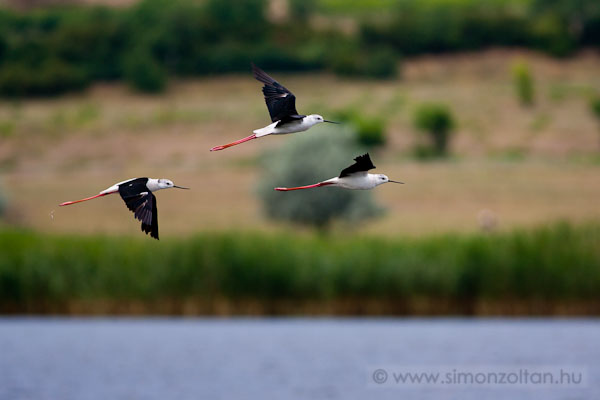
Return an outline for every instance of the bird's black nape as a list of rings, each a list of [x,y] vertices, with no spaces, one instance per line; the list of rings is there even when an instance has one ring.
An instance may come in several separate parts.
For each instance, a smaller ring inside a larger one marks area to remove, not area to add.
[[[364,172],[376,168],[373,164],[368,153],[363,154],[365,155],[361,155],[355,158],[355,163],[352,165],[344,169],[339,176],[341,178],[355,173]]]

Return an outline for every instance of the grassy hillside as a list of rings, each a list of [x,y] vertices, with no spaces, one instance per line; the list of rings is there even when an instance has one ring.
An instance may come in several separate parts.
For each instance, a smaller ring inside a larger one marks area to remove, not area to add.
[[[386,123],[387,146],[371,151],[377,171],[408,183],[402,187],[381,186],[372,193],[388,210],[386,215],[368,224],[352,227],[354,232],[393,236],[479,230],[481,211],[492,211],[501,230],[537,225],[561,219],[577,222],[600,219],[597,200],[600,196],[599,127],[588,107],[588,92],[600,90],[597,74],[600,64],[597,54],[584,54],[573,60],[556,61],[533,53],[495,51],[486,53],[424,58],[407,63],[403,78],[386,82],[341,79],[321,74],[293,75],[273,74],[298,96],[298,110],[305,113],[318,112],[333,120],[336,110],[352,109],[362,115],[381,117]],[[272,152],[292,137],[268,137],[212,154],[210,147],[243,137],[269,121],[258,84],[249,74],[181,81],[172,85],[164,96],[135,95],[122,85],[102,85],[82,94],[50,99],[0,102],[0,166],[2,186],[10,205],[8,220],[14,224],[48,232],[77,232],[140,235],[139,227],[119,198],[108,197],[60,209],[58,203],[92,195],[118,181],[137,176],[165,177],[193,189],[188,192],[158,192],[161,237],[192,234],[200,230],[232,229],[271,231],[282,228],[264,219],[254,190],[262,175],[263,154]],[[411,123],[418,104],[430,101],[448,103],[458,123],[450,144],[450,159],[423,163],[413,158],[413,148],[420,136]],[[521,106],[512,84],[511,65],[522,58],[529,62],[535,80],[536,104],[526,108]],[[340,131],[319,126],[301,135],[336,135]]]

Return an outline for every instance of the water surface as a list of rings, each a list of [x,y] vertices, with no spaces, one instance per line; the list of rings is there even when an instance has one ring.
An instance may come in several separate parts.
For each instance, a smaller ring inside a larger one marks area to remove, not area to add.
[[[112,319],[0,318],[0,399],[72,400],[129,399],[399,399],[496,399],[543,398],[548,400],[600,398],[600,320],[390,319]],[[415,385],[378,385],[369,379],[374,368],[382,367],[392,374],[395,367],[435,369],[441,366],[456,368],[544,366],[586,369],[584,386],[541,388],[530,385],[515,387]]]

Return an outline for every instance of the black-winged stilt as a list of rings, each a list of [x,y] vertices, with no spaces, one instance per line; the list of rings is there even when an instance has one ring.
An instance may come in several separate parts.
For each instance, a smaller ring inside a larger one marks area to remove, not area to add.
[[[157,205],[156,198],[152,192],[162,189],[174,188],[185,189],[190,189],[174,185],[172,181],[167,179],[157,179],[142,177],[144,178],[135,178],[120,182],[102,191],[97,195],[79,200],[61,203],[60,206],[65,206],[89,200],[118,192],[121,196],[127,206],[134,214],[135,218],[141,221],[141,230],[158,240],[159,239],[158,230]]]
[[[342,170],[339,176],[315,184],[304,186],[288,188],[280,187],[273,189],[277,191],[288,191],[326,186],[335,186],[347,189],[352,189],[365,190],[372,189],[381,184],[389,182],[403,184],[402,182],[391,180],[385,175],[381,174],[370,174],[366,172],[375,168],[368,153],[357,157],[354,164]]]
[[[296,98],[293,93],[276,81],[262,70],[252,63],[253,73],[256,79],[264,84],[262,89],[268,110],[273,123],[263,128],[254,130],[252,135],[228,144],[213,147],[210,151],[218,151],[257,138],[273,134],[277,135],[293,133],[305,131],[317,124],[324,122],[333,123],[337,122],[325,120],[321,115],[315,114],[306,116],[298,114],[295,103]]]

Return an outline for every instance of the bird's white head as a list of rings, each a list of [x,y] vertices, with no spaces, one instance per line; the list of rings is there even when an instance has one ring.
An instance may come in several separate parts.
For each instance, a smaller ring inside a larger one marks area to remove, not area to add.
[[[158,187],[160,189],[165,189],[174,187],[174,185],[172,181],[167,179],[158,179],[158,183],[157,181]]]
[[[337,122],[326,120],[320,115],[316,114],[310,114],[312,115],[308,115],[305,119],[306,123],[307,123],[311,126],[321,123],[325,122],[329,123],[340,124]]]
[[[175,185],[174,184],[171,180],[167,179],[158,179],[158,181],[157,183],[158,189],[177,188],[182,189],[190,189],[186,187],[182,187]]]
[[[393,183],[403,184],[404,182],[397,181],[391,180],[386,175],[382,174],[374,174],[375,181],[375,185],[378,186],[378,185],[390,182]]]

